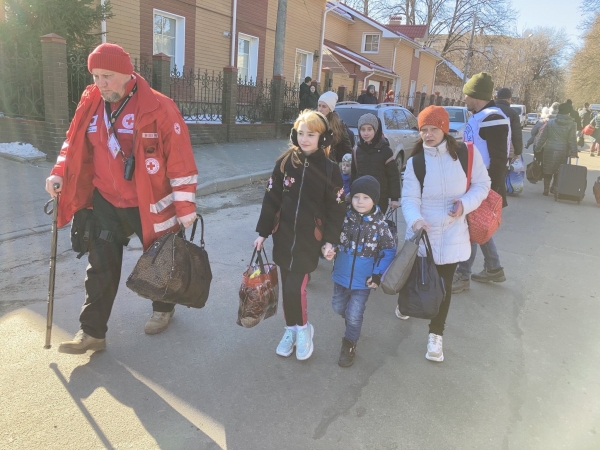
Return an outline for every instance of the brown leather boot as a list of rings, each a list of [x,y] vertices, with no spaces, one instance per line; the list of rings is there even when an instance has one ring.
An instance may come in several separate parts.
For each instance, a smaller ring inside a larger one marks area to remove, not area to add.
[[[88,335],[81,330],[79,330],[72,341],[66,341],[61,343],[58,348],[58,352],[70,354],[83,354],[88,350],[99,351],[104,350],[106,347],[105,339],[99,339]]]

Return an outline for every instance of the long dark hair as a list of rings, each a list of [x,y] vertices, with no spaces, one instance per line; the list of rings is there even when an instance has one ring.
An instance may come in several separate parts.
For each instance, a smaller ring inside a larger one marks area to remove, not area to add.
[[[338,114],[334,111],[330,111],[326,116],[328,120],[330,128],[333,132],[333,139],[332,146],[336,145],[342,141],[342,137],[346,132],[345,127]]]
[[[460,145],[455,138],[448,134],[444,132],[444,139],[442,139],[446,141],[448,151],[453,160],[456,161],[458,158],[457,150],[458,151]],[[416,144],[413,152],[413,156],[419,153],[424,151],[424,145],[423,140],[421,137]]]

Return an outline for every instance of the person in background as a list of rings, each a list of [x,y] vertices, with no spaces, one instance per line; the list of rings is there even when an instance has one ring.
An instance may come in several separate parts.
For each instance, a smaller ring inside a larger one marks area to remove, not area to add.
[[[542,158],[542,154],[541,149],[539,146],[539,137],[541,136],[541,132],[548,122],[550,120],[555,118],[558,113],[558,109],[559,103],[555,101],[549,108],[547,107],[542,108],[542,112],[540,118],[532,128],[530,132],[530,137],[527,142],[525,147],[527,150],[532,143],[533,145],[533,151],[534,157],[541,162]]]
[[[468,158],[466,144],[458,143],[449,133],[449,117],[447,112],[442,106],[428,106],[418,115],[418,125],[421,138],[416,145],[414,154],[407,162],[404,179],[402,202],[402,210],[406,224],[406,240],[421,228],[426,229],[431,244],[434,261],[439,275],[443,278],[446,288],[446,293],[437,316],[430,321],[426,358],[432,361],[440,362],[444,360],[443,349],[443,334],[451,300],[453,279],[458,262],[468,260],[472,252],[466,215],[478,208],[488,194],[490,187],[490,178],[479,152],[474,149],[470,185],[467,191],[467,176],[459,158],[459,152]],[[421,242],[419,250],[420,257],[427,255],[424,246]],[[417,174],[419,164],[425,171],[421,180]],[[399,307],[395,313],[399,318]],[[419,157],[421,162],[415,163]]]
[[[332,160],[337,162],[341,162],[344,155],[351,153],[354,146],[354,135],[340,118],[335,109],[338,99],[337,93],[331,91],[327,91],[322,94],[318,100],[317,110],[327,118],[330,128],[333,132],[333,137],[332,148],[329,155]]]
[[[342,161],[339,163],[342,175],[342,179],[344,184],[344,193],[350,193],[351,186],[352,182],[352,153],[347,153],[342,157]]]
[[[582,128],[586,126],[590,123],[592,117],[591,116],[591,112],[589,108],[589,103],[586,102],[583,108],[579,110],[579,115],[581,120],[581,124]]]
[[[379,207],[384,215],[387,211],[389,205],[392,209],[398,208],[400,195],[400,177],[398,168],[388,141],[383,136],[381,123],[378,117],[370,113],[361,116],[358,121],[359,136],[360,140],[355,151],[352,165],[353,179],[368,175],[372,176],[380,183],[380,194]]]
[[[358,97],[357,102],[363,104],[377,104],[379,103],[377,97],[376,91],[374,85],[369,85],[366,92],[362,94]]]
[[[286,325],[284,334],[276,350],[277,355],[289,357],[296,347],[296,359],[305,361],[313,354],[314,326],[308,322],[306,288],[310,273],[316,269],[319,259],[319,249],[325,257],[331,249],[340,242],[340,233],[346,210],[342,181],[339,166],[329,159],[330,143],[332,138],[325,116],[315,111],[306,110],[302,112],[296,120],[291,136],[292,146],[277,159],[272,175],[268,181],[256,230],[260,236],[254,241],[254,248],[261,250],[267,237],[273,234],[273,260],[278,265],[281,276],[284,316]]]
[[[595,114],[589,123],[595,128],[595,130],[591,137],[592,142],[590,150],[590,156],[595,157],[598,153],[600,156],[600,114]]]
[[[510,119],[511,135],[511,147],[509,157],[512,159],[521,155],[523,150],[523,139],[519,113],[510,107],[512,94],[511,90],[507,88],[502,88],[497,91],[495,105]]]
[[[396,254],[396,244],[382,213],[377,205],[379,198],[379,184],[376,179],[370,176],[364,176],[355,180],[350,191],[351,203],[348,207],[342,228],[332,275],[334,286],[332,305],[334,311],[345,319],[346,326],[338,363],[342,367],[349,367],[354,363],[356,345],[360,336],[366,303],[372,290],[376,289],[381,283],[381,279]],[[333,250],[325,256],[328,260],[332,259],[336,252]]]
[[[490,74],[483,72],[471,77],[463,88],[467,109],[473,113],[466,125],[463,137],[464,142],[473,142],[473,146],[481,155],[491,180],[491,188],[503,197],[503,207],[507,206],[506,197],[506,185],[505,181],[510,145],[511,132],[509,119],[495,104],[492,98],[494,84]],[[484,258],[484,269],[480,273],[471,275],[473,265],[477,251],[477,243],[471,243],[471,257],[458,264],[457,271],[452,284],[453,293],[458,293],[470,288],[470,280],[478,282],[504,282],[506,278],[493,237],[487,242],[480,245]]]
[[[58,227],[68,224],[74,215],[84,209],[90,210],[98,232],[91,240],[85,282],[85,301],[79,318],[80,329],[73,339],[60,344],[58,351],[62,353],[81,354],[88,350],[105,350],[107,326],[121,279],[123,251],[133,233],[138,236],[145,252],[162,234],[191,226],[196,219],[196,197],[197,171],[187,127],[178,108],[172,100],[151,88],[147,81],[134,71],[129,54],[116,44],[105,43],[98,46],[88,57],[88,69],[95,83],[87,87],[82,95],[56,163],[46,181],[46,190],[54,197],[60,193]],[[144,328],[145,334],[155,334],[166,330],[176,305],[157,300],[152,303],[153,313]],[[131,177],[127,177],[125,169],[127,161],[133,161]]]
[[[393,90],[389,90],[384,100],[384,103],[394,103],[395,101],[395,93]]]
[[[311,85],[308,92],[303,95],[300,102],[300,107],[301,111],[308,109],[313,110],[317,110],[318,105],[319,95],[315,87],[317,86]]]
[[[572,104],[572,100],[571,99],[567,99],[565,103],[567,104],[570,109],[568,114],[574,121],[576,125],[576,131],[581,131],[582,129],[582,122],[580,117],[578,113],[574,108]]]
[[[299,91],[299,101],[301,104],[304,95],[309,93],[312,79],[310,76],[306,76],[308,77],[305,77],[304,82],[300,84]],[[300,107],[300,111],[303,111],[305,108]]]

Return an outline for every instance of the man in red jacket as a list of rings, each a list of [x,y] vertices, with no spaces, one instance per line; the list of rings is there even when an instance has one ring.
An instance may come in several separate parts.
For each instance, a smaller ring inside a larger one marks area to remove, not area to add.
[[[196,217],[195,193],[197,181],[197,171],[187,127],[177,107],[172,100],[153,90],[139,74],[134,73],[129,54],[116,44],[101,44],[88,56],[88,69],[93,75],[94,84],[87,87],[81,98],[55,166],[46,182],[46,190],[53,196],[59,195],[58,227],[66,226],[77,211],[91,208],[97,231],[90,245],[85,283],[86,297],[80,317],[81,328],[72,341],[60,343],[59,352],[80,354],[90,350],[104,350],[108,321],[121,276],[123,247],[134,232],[139,237],[145,250],[162,234],[192,225]],[[175,305],[154,301],[152,315],[144,327],[147,334],[157,334],[167,328]]]

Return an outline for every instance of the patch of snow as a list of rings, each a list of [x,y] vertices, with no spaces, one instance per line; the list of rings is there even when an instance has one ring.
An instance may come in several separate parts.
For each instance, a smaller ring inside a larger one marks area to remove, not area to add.
[[[46,154],[40,151],[36,148],[30,144],[26,143],[16,142],[10,143],[0,143],[0,153],[2,153],[17,156],[28,159],[33,158],[45,158]]]

